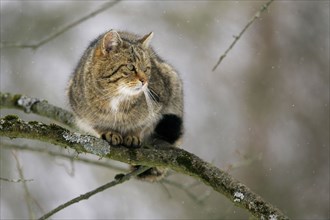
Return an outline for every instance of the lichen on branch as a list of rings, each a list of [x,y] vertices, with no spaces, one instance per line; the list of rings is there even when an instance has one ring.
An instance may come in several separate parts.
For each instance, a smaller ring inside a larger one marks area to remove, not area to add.
[[[110,145],[105,141],[96,137],[88,135],[83,135],[73,132],[54,124],[47,125],[43,123],[34,121],[28,122],[22,120],[14,115],[8,115],[5,117],[0,119],[0,136],[6,136],[12,138],[25,138],[38,140],[43,141],[57,145],[73,148],[77,153],[90,153],[98,156],[103,157],[109,154],[110,150]]]
[[[92,136],[86,135],[82,135],[78,133],[74,132],[75,133],[67,132],[63,132],[63,134],[62,134],[65,140],[69,141],[71,143],[77,143],[82,145],[86,151],[98,156],[103,157],[109,154],[110,152],[110,145],[105,141],[101,139],[96,138]]]

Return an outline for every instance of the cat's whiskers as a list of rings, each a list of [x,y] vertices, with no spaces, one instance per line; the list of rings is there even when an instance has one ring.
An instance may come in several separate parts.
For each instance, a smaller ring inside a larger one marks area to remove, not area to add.
[[[148,110],[150,117],[154,117],[155,116],[154,107],[155,102],[154,101],[152,97],[151,93],[148,88],[147,88],[143,90],[147,105],[148,109]]]
[[[148,89],[149,91],[150,96],[156,105],[158,102],[159,98],[158,94],[151,89]]]

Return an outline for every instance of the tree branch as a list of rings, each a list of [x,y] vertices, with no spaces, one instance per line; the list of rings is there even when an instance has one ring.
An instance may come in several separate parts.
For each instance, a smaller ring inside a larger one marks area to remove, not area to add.
[[[2,108],[17,109],[22,110],[27,113],[34,113],[38,115],[46,117],[57,121],[63,124],[73,128],[75,127],[74,122],[74,117],[72,113],[67,111],[63,109],[50,104],[45,100],[40,100],[36,98],[27,97],[23,95],[17,94],[14,95],[9,93],[4,93],[0,92],[0,109]]]
[[[234,46],[244,33],[254,21],[260,17],[261,13],[265,11],[274,0],[269,0],[266,4],[262,5],[262,6],[259,11],[255,14],[245,26],[239,34],[239,35],[234,37],[234,40],[228,48],[224,53],[225,54],[221,55],[219,59],[213,68],[212,71],[215,71],[216,69],[224,58],[226,57],[228,53]]]
[[[0,177],[1,182],[2,181],[14,183],[29,182],[34,180],[32,179],[10,179],[2,177]]]
[[[149,169],[149,167],[144,167],[142,166],[137,169],[125,175],[123,174],[116,175],[114,180],[91,191],[77,197],[61,205],[39,218],[39,220],[45,220],[59,211],[73,204],[87,199],[92,196],[109,188],[117,185],[124,182],[128,181],[130,178],[138,175]]]
[[[163,141],[159,140],[155,140],[150,144],[154,147],[132,149],[121,147],[110,147],[107,142],[92,136],[73,133],[66,129],[54,124],[48,125],[38,122],[26,122],[15,116],[10,115],[0,119],[0,136],[4,136],[12,138],[25,138],[38,140],[73,149],[78,153],[90,153],[101,157],[105,157],[130,164],[136,164],[150,167],[159,166],[168,167],[178,172],[193,176],[201,180],[207,185],[211,186],[215,191],[219,192],[227,197],[236,205],[246,209],[252,213],[255,217],[269,219],[273,218],[280,219],[289,219],[277,209],[268,203],[264,201],[261,197],[254,193],[247,187],[233,178],[227,173],[204,161],[192,154],[182,149],[175,148]],[[9,103],[1,98],[1,103]],[[7,94],[6,97],[14,97]],[[37,103],[30,108],[33,109]],[[15,103],[11,106],[17,106]]]
[[[41,46],[47,43],[77,25],[90,18],[100,13],[113,6],[121,0],[115,0],[115,1],[104,3],[100,8],[81,18],[76,21],[72,22],[72,23],[65,26],[54,33],[48,36],[44,39],[34,44],[15,43],[7,42],[1,42],[0,48],[7,48],[11,47],[22,48],[26,48],[37,49]]]

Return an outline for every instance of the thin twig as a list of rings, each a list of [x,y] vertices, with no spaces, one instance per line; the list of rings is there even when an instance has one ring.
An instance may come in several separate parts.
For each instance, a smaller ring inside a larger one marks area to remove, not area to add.
[[[185,192],[188,196],[189,197],[195,202],[198,204],[202,204],[204,202],[201,199],[196,196],[191,192],[183,185],[179,183],[166,179],[163,179],[161,182],[161,183],[170,185],[175,187]]]
[[[138,175],[151,168],[143,166],[142,166],[137,169],[131,172],[124,175],[117,175],[114,180],[91,191],[77,197],[61,205],[39,218],[39,220],[45,220],[59,211],[73,204],[87,199],[92,196],[109,188],[117,185],[129,180],[133,177]]]
[[[226,172],[230,172],[234,170],[239,168],[248,166],[255,162],[260,161],[261,161],[262,157],[262,153],[258,153],[260,154],[257,154],[253,156],[246,158],[242,158],[238,163],[232,164],[228,164],[226,169],[225,170]]]
[[[69,162],[70,162],[70,166],[69,167],[66,163],[54,160],[54,163],[60,167],[62,167],[70,177],[74,177],[75,173],[75,169],[73,159],[70,159]],[[56,159],[55,157],[54,159]]]
[[[33,210],[31,202],[33,201],[33,200],[29,191],[27,185],[25,181],[23,181],[22,184],[23,184],[23,188],[25,193],[25,198],[27,205],[29,214],[29,218],[31,219],[35,219],[35,215]],[[16,151],[12,151],[12,154],[16,162],[16,166],[20,177],[20,179],[25,179],[24,176],[23,170],[18,158],[17,153]]]
[[[269,0],[266,4],[262,5],[262,6],[259,11],[255,14],[245,26],[239,34],[239,35],[234,37],[234,40],[228,48],[224,53],[225,54],[221,55],[219,59],[213,68],[212,71],[215,71],[216,69],[224,58],[226,57],[228,53],[234,46],[244,33],[254,21],[260,17],[261,13],[265,11],[274,0]]]
[[[10,179],[2,177],[0,177],[0,180],[8,182],[14,183],[29,182],[34,180],[32,179]]]
[[[36,49],[52,40],[70,29],[88,19],[104,11],[113,6],[121,0],[116,0],[114,1],[105,3],[98,9],[85,16],[74,22],[60,29],[56,32],[50,35],[44,39],[35,44],[27,44],[21,43],[23,44],[17,43],[5,42],[1,42],[0,48],[16,47],[23,48],[27,48]]]
[[[57,152],[44,148],[39,148],[33,147],[26,145],[17,145],[1,142],[1,146],[8,149],[14,149],[22,151],[28,151],[42,153],[44,153],[50,155],[48,156],[65,158],[75,162],[75,161],[85,163],[102,167],[114,170],[120,172],[125,172],[128,170],[121,167],[105,162],[98,161],[80,157],[73,155],[68,155],[63,153]]]

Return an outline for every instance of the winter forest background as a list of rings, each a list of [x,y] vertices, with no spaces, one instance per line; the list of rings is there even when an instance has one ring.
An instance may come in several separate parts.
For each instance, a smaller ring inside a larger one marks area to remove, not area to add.
[[[275,205],[293,219],[329,219],[329,1],[275,1],[247,31],[214,72],[211,71],[219,57],[265,1],[122,1],[85,21],[35,50],[28,48],[1,48],[1,91],[22,94],[47,100],[52,104],[69,110],[65,91],[69,77],[88,43],[100,34],[110,29],[126,30],[142,35],[153,31],[155,35],[152,44],[158,54],[174,66],[183,77],[185,93],[185,136],[183,148],[225,170],[271,203]],[[168,178],[169,182],[152,184],[134,180],[113,188],[61,211],[53,218],[98,219],[104,218],[119,219],[247,219],[249,215],[245,210],[236,207],[223,196],[190,177],[172,172]],[[112,179],[117,172],[100,167],[29,151],[16,151],[26,179],[34,179],[27,184],[31,195],[41,207],[34,205],[33,210],[37,216],[78,195],[86,192]],[[100,1],[1,1],[1,42],[36,43],[62,27],[95,10],[106,2]],[[27,218],[28,214],[22,184],[1,181],[0,219]],[[12,150],[1,146],[1,177],[17,179],[18,174]],[[14,113],[26,120],[51,121],[32,114],[28,115],[18,111],[1,109],[1,117]],[[8,143],[40,147],[47,146],[43,143],[21,139],[11,140],[1,137],[1,144]],[[123,169],[127,166],[118,162],[112,162]],[[74,153],[58,149],[66,154]]]

